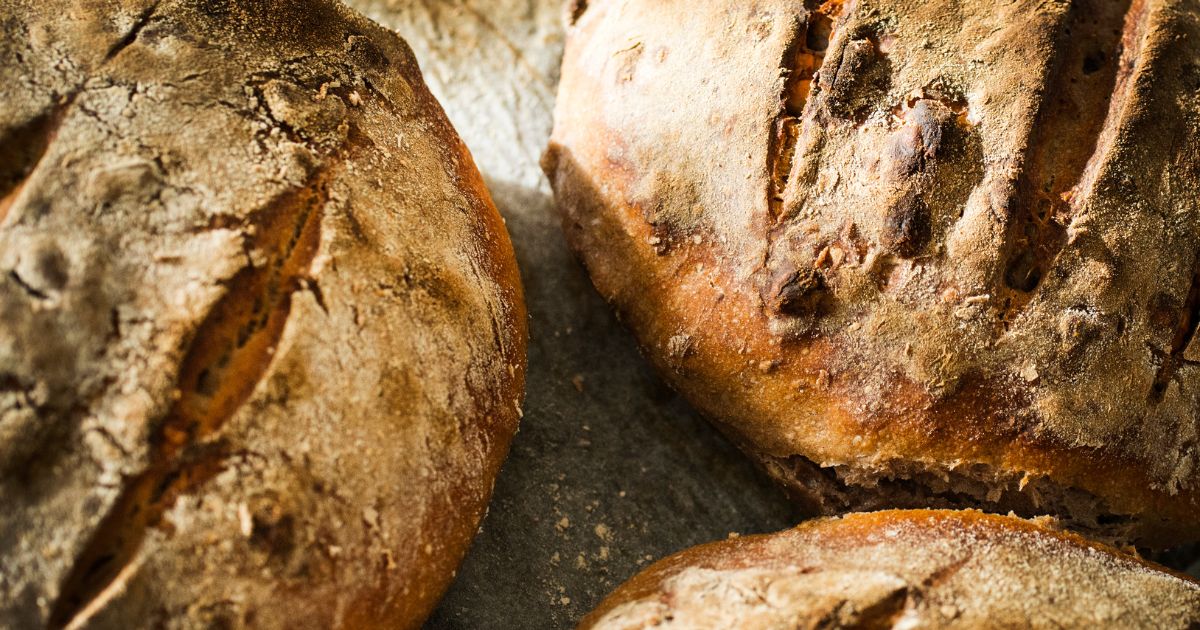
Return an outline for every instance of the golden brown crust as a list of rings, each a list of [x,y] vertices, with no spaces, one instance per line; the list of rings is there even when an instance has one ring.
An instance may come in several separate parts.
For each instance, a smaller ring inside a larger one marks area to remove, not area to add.
[[[841,518],[819,519],[776,534],[743,537],[701,545],[657,562],[622,585],[580,624],[580,628],[612,630],[651,627],[728,627],[751,628],[796,627],[1104,627],[1187,628],[1200,621],[1200,582],[1106,546],[1029,521],[973,511],[937,511],[915,510],[851,514]]]
[[[1196,325],[1200,141],[1200,9],[1193,0],[986,3],[961,1],[757,2],[685,7],[676,3],[609,0],[590,3],[570,30],[551,145],[545,160],[568,235],[602,294],[615,304],[652,359],[679,390],[794,490],[833,512],[869,505],[978,505],[1030,515],[1051,513],[1112,538],[1165,546],[1200,537],[1200,372],[1187,356]]]
[[[0,557],[0,625],[7,627],[256,627],[415,627],[425,618],[450,580],[478,525],[517,423],[525,370],[525,310],[511,243],[470,156],[423,83],[412,53],[398,37],[333,1],[255,0],[0,0],[0,392]]]

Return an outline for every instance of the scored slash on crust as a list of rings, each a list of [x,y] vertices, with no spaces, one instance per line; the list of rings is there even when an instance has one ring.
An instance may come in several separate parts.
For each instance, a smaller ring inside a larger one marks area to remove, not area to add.
[[[781,99],[780,110],[772,127],[771,144],[767,154],[771,176],[769,181],[768,202],[771,216],[778,218],[782,211],[784,195],[792,169],[796,145],[800,135],[803,116],[818,72],[822,67],[827,49],[844,7],[842,0],[829,0],[819,4],[814,0],[806,0],[805,5],[807,15],[792,37],[792,43],[785,49],[781,65],[786,75]]]
[[[1059,36],[1064,42],[1048,84],[1062,87],[1046,91],[1017,185],[1008,201],[1008,228],[1003,246],[1008,250],[1000,295],[1004,296],[1000,319],[1005,328],[1020,314],[1070,238],[1068,233],[1089,197],[1121,119],[1122,109],[1131,96],[1133,67],[1140,52],[1149,13],[1147,0],[1127,0],[1121,4],[1102,3],[1099,11],[1074,6]]]
[[[64,582],[50,617],[50,627],[65,627],[108,589],[136,556],[149,530],[164,527],[163,514],[179,499],[223,470],[228,453],[218,436],[221,426],[239,410],[267,371],[290,312],[292,293],[306,289],[319,291],[307,275],[320,245],[320,226],[328,199],[329,170],[315,174],[304,187],[286,192],[246,221],[258,238],[254,242],[247,237],[247,249],[264,253],[266,264],[250,264],[229,280],[227,291],[197,328],[181,365],[178,382],[179,397],[152,440],[151,464],[145,471],[128,481],[118,500],[95,531]]]

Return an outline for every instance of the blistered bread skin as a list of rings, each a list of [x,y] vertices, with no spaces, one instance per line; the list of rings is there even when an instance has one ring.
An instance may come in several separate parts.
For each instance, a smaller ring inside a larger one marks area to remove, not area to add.
[[[1200,582],[1114,549],[1019,518],[966,511],[881,511],[810,521],[794,529],[774,534],[737,538],[694,547],[656,563],[621,586],[581,623],[581,630],[631,630],[643,628],[740,629],[829,628],[1105,628],[1188,629],[1200,623]]]
[[[601,0],[574,5],[550,147],[543,162],[553,184],[567,238],[662,374],[800,498],[825,513],[884,507],[976,506],[1024,515],[1052,514],[1096,535],[1148,545],[1171,545],[1200,537],[1200,339],[1200,2],[1185,0],[918,1],[910,0],[714,2]]]
[[[419,625],[450,581],[485,509],[494,478],[516,427],[523,387],[526,333],[521,290],[508,237],[468,153],[422,82],[413,54],[398,37],[330,0],[0,0],[0,419],[0,626],[16,628],[401,628]]]

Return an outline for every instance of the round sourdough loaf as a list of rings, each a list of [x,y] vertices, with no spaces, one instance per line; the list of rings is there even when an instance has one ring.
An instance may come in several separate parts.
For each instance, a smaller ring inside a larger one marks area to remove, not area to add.
[[[557,197],[566,233],[601,293],[613,303],[667,379],[797,495],[825,513],[882,507],[977,506],[1024,515],[1057,514],[1075,527],[1138,544],[1168,545],[1200,537],[1200,91],[1200,3],[1195,0],[1024,0],[1002,3],[968,0],[908,0],[711,2],[598,0],[573,6],[551,145],[543,161]]]
[[[0,627],[323,628],[416,627],[446,588],[477,527],[517,423],[524,379],[525,313],[511,245],[470,157],[424,85],[411,52],[397,36],[329,0],[0,0],[0,469]]]
[[[973,511],[930,511],[918,510],[852,514],[841,518],[815,520],[781,533],[732,539],[694,547],[656,563],[618,588],[580,626],[590,630],[632,630],[640,628],[737,628],[748,630],[783,628],[1105,628],[1188,629],[1200,624],[1200,582],[1117,550],[1010,516],[988,515]]]

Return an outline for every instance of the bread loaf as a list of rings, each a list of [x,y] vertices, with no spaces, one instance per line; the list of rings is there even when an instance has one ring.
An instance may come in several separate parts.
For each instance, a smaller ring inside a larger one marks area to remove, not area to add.
[[[469,155],[422,82],[415,59],[399,37],[330,0],[0,0],[0,471],[0,626],[8,628],[402,628],[418,626],[444,590],[477,527],[516,425],[523,389],[526,331],[521,291],[509,239]]]
[[[1169,545],[1200,538],[1200,279],[1200,4],[1194,0],[1056,0],[1046,1],[908,0],[713,2],[600,0],[576,3],[562,73],[554,131],[544,165],[555,189],[565,231],[600,292],[613,303],[665,377],[800,498],[825,513],[893,506],[977,506],[1024,515],[1055,514],[1084,531],[1140,544]]]
[[[1200,624],[1200,582],[1113,549],[1013,517],[964,512],[915,510],[852,514],[842,518],[816,520],[777,534],[737,538],[694,547],[656,563],[621,586],[580,624],[589,630],[631,630],[641,628],[738,629],[799,628],[1108,628],[1187,629]]]

